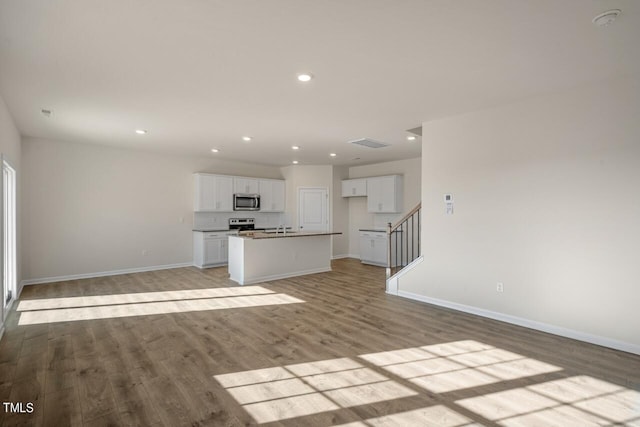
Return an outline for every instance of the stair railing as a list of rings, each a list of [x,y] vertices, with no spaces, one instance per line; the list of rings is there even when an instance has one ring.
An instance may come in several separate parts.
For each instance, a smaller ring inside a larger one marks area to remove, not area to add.
[[[410,211],[399,221],[394,225],[388,223],[387,235],[388,245],[387,257],[386,278],[388,279],[417,258],[420,254],[420,219],[421,203],[420,203]]]

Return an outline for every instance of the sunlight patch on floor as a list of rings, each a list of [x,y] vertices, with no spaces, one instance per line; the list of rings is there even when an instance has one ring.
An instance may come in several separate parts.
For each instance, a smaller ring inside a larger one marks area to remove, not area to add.
[[[468,418],[442,405],[435,405],[435,406],[383,416],[345,424],[341,424],[335,427],[405,427],[409,426],[432,427],[482,427],[482,425],[474,422]]]
[[[640,427],[640,392],[585,375],[549,380],[546,374],[561,372],[560,367],[515,353],[471,340],[460,341],[360,355],[357,359],[348,357],[219,375],[214,377],[258,423],[273,422],[348,408],[359,407],[419,395],[411,386],[416,386],[435,394],[463,390],[467,398],[447,397],[437,403],[426,397],[424,401],[412,400],[405,403],[425,406],[418,409],[393,413],[394,403],[383,406],[391,413],[340,425],[344,427],[411,426],[439,426],[443,427],[480,426],[470,415],[505,427],[575,427],[624,425]],[[524,378],[532,385],[516,386],[509,381]],[[489,390],[481,387],[492,384]],[[379,413],[379,406],[372,410]],[[424,405],[430,401],[432,406]]]
[[[441,393],[542,374],[562,370],[559,367],[504,350],[470,340],[448,343],[362,355],[361,358],[417,385],[432,392]]]
[[[219,375],[214,377],[258,423],[272,422],[307,415],[417,395],[418,393],[348,358],[335,359]]]
[[[627,425],[640,422],[640,392],[632,390],[590,377],[582,375],[537,384],[460,400],[456,403],[501,425],[510,427],[555,425],[560,426],[608,426],[618,422]]]
[[[247,286],[245,287],[211,288],[184,290],[115,294],[69,297],[22,300],[18,303],[17,311],[27,311],[66,308],[121,304],[155,302],[181,300],[253,295],[266,294],[271,294],[275,292],[260,286]]]
[[[213,298],[205,299],[194,299],[173,301],[110,305],[100,306],[30,311],[20,312],[19,325],[28,325],[59,322],[76,321],[152,315],[229,309],[298,303],[304,303],[304,301],[286,294],[272,294]]]

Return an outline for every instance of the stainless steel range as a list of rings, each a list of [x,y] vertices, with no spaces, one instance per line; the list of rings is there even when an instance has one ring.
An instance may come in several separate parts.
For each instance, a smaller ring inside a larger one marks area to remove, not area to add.
[[[229,229],[232,230],[244,231],[249,230],[255,230],[255,218],[229,218]]]

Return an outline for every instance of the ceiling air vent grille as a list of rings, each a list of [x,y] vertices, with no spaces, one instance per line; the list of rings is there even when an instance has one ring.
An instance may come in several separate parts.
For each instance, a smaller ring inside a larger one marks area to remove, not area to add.
[[[349,141],[350,144],[360,145],[365,147],[372,148],[379,148],[386,147],[389,145],[384,143],[370,139],[366,138],[363,138],[355,140]]]

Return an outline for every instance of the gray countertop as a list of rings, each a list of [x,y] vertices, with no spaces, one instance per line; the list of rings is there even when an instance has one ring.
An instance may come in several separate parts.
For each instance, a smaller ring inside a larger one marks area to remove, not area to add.
[[[196,229],[192,229],[193,232],[225,232],[234,231],[236,230],[231,230],[228,228],[200,228]],[[255,231],[263,231],[270,230],[275,231],[277,227],[268,227],[266,228],[255,228]],[[291,230],[291,227],[287,227],[287,230]]]
[[[245,239],[258,240],[263,239],[286,238],[305,237],[314,236],[318,236],[339,235],[343,233],[339,232],[292,232],[284,234],[282,233],[268,233],[257,231],[250,235],[243,235],[237,236]]]

